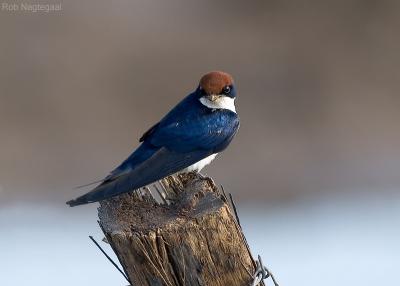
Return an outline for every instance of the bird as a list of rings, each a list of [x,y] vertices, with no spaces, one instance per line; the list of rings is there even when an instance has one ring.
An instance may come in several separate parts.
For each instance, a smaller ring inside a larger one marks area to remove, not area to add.
[[[202,76],[196,89],[184,98],[159,121],[141,136],[139,140],[140,144],[132,154],[102,180],[94,183],[99,183],[94,189],[83,195],[67,202],[70,207],[96,202],[138,189],[173,174],[187,172],[199,172],[214,160],[217,154],[225,150],[237,133],[240,124],[238,115],[235,106],[237,91],[232,76],[226,72],[218,71],[211,71]]]

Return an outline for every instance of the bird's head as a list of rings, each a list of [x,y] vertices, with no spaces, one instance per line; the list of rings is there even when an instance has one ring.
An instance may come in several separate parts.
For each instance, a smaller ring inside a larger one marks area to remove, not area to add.
[[[204,105],[210,108],[215,109],[228,109],[235,112],[234,101],[236,97],[236,91],[233,80],[232,76],[224,72],[218,71],[213,71],[204,75],[201,79],[197,90],[199,97],[200,102]]]

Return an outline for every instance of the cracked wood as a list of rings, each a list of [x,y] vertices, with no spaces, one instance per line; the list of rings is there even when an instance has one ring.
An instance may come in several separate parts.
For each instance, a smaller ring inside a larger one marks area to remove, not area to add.
[[[218,189],[211,179],[191,173],[163,179],[161,184],[152,190],[146,189],[127,194],[102,202],[99,209],[99,223],[107,239],[118,258],[125,272],[134,286],[176,286],[191,285],[223,286],[227,285],[238,286],[250,285],[255,268],[254,262],[242,231],[233,211],[229,205],[225,194]]]

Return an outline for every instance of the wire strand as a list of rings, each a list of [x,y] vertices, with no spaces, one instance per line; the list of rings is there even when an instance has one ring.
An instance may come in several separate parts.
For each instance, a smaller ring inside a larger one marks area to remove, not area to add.
[[[89,237],[92,241],[105,256],[112,264],[124,277],[127,281],[128,282],[129,282],[131,286],[132,284],[131,282],[127,276],[120,268],[112,259],[103,249],[97,242],[93,237],[94,236],[89,236]]]

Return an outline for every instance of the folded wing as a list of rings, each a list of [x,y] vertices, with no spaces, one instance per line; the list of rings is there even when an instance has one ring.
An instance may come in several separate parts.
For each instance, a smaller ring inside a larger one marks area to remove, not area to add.
[[[74,200],[67,202],[70,206],[75,206],[99,201],[123,193],[136,189],[161,179],[167,176],[175,173],[210,155],[208,151],[195,151],[187,153],[178,153],[174,151],[171,151],[163,147],[156,151],[149,159],[138,165],[131,171],[117,177],[117,178],[101,184],[90,192]]]

